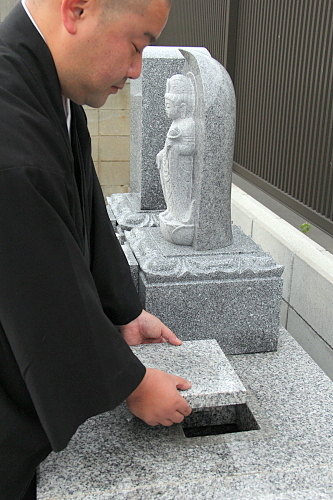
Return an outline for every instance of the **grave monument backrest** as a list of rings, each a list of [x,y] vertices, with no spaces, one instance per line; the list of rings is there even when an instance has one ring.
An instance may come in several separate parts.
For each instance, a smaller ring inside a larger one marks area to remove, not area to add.
[[[167,208],[160,216],[160,226],[163,237],[172,243],[192,246],[196,250],[211,250],[225,247],[232,244],[231,209],[231,181],[235,126],[235,97],[232,82],[226,70],[215,60],[209,56],[192,49],[180,50],[186,61],[182,73],[172,76],[167,82],[164,98],[166,115],[173,120],[167,133],[163,149],[158,154],[156,158]]]

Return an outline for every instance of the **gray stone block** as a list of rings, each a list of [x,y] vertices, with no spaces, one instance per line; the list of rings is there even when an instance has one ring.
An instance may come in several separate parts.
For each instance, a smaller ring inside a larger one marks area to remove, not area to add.
[[[192,382],[192,386],[189,390],[181,391],[182,396],[188,401],[192,409],[217,407],[227,405],[241,404],[246,402],[246,390],[233,368],[215,340],[186,341],[180,346],[173,346],[169,344],[155,344],[135,346],[132,350],[145,366],[162,370],[182,377]]]
[[[138,263],[128,243],[126,241],[122,244],[122,248],[125,255],[127,259],[129,266],[130,266],[131,274],[133,281],[138,291],[139,274],[138,265]]]
[[[164,240],[157,228],[135,228],[128,235],[128,241],[139,264],[139,292],[143,307],[158,317],[183,340],[216,339],[225,353],[232,354],[272,351],[277,349],[280,306],[282,291],[282,278],[283,267],[278,264],[238,228],[233,227],[234,243],[230,246],[220,250],[196,252],[190,247],[172,245]]]
[[[111,223],[114,230],[116,230],[117,222],[116,216],[115,215],[109,203],[108,205],[107,203],[106,208],[107,212]]]

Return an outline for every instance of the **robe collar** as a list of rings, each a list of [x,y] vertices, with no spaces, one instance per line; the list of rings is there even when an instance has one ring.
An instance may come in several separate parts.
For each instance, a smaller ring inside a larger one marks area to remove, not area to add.
[[[1,24],[1,31],[4,35],[2,40],[8,48],[13,50],[13,57],[20,57],[27,69],[34,78],[39,95],[42,96],[42,104],[48,112],[52,114],[52,118],[58,122],[69,150],[71,149],[63,103],[60,84],[57,72],[52,55],[44,39],[36,29],[21,3],[18,3],[7,17]]]

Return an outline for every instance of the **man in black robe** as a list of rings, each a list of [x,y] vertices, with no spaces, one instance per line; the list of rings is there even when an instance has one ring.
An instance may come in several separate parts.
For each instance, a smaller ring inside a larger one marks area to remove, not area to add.
[[[100,107],[109,96],[123,87],[127,78],[136,78],[140,74],[143,48],[160,34],[166,21],[170,6],[167,0],[28,0],[19,4],[0,26],[0,370],[0,500],[14,500],[35,498],[34,476],[36,467],[52,449],[58,451],[64,448],[79,425],[91,416],[112,409],[125,399],[131,411],[150,425],[179,423],[192,410],[176,389],[187,389],[190,385],[187,381],[158,370],[146,369],[127,346],[145,342],[162,342],[181,343],[173,333],[155,317],[142,310],[127,263],[107,217],[103,197],[91,160],[90,138],[81,104]],[[120,325],[120,334],[114,325]]]

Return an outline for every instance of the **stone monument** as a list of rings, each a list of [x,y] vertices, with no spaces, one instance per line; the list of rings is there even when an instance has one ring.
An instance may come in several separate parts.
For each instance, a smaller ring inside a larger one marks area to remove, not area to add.
[[[231,203],[231,183],[235,121],[235,97],[232,83],[229,76],[223,67],[211,57],[191,51],[180,50],[186,61],[182,74],[175,75],[168,80],[165,98],[166,113],[173,121],[169,129],[163,150],[158,153],[157,162],[161,175],[161,182],[166,203],[168,209],[159,215],[161,231],[164,237],[172,243],[192,246],[196,250],[208,250],[225,247],[232,243],[232,234],[230,209]]]
[[[191,50],[181,49],[185,62],[182,72],[167,78],[167,90],[161,98],[172,122],[165,134],[163,147],[155,151],[157,170],[161,175],[161,183],[166,199],[166,209],[159,214],[161,227],[135,227],[125,235],[138,263],[138,286],[142,304],[148,311],[158,316],[184,340],[216,339],[225,352],[231,354],[270,351],[277,347],[283,268],[277,264],[237,227],[232,228],[230,215],[231,179],[235,122],[235,100],[232,82],[225,69],[216,61],[208,55]]]
[[[159,226],[158,213],[166,208],[159,173],[156,167],[156,153],[162,149],[170,122],[165,112],[164,105],[165,86],[167,79],[182,71],[185,63],[185,58],[177,47],[159,47],[149,46],[144,49],[142,74],[138,79],[130,81],[131,103],[131,147],[130,163],[131,177],[130,186],[131,192],[115,194],[107,198],[110,219],[117,224],[119,230],[129,230],[134,227]],[[187,49],[209,55],[209,53],[205,48],[196,47]]]

